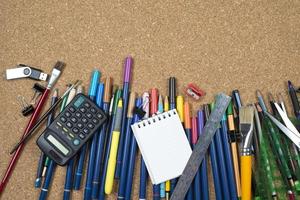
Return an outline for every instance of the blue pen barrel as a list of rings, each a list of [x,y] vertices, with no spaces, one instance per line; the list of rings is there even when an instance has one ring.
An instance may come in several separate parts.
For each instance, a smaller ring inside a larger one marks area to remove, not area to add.
[[[225,162],[223,149],[222,144],[221,133],[220,129],[221,128],[217,129],[214,139],[216,143],[216,151],[218,156],[217,157],[219,170],[220,172],[221,182],[221,186],[223,194],[223,198],[226,199],[230,199],[227,174]]]
[[[128,160],[128,164],[127,175],[125,183],[125,200],[131,200],[132,184],[134,172],[135,162],[137,150],[137,144],[131,128],[130,129],[130,146]],[[135,102],[135,106],[139,108],[142,104],[142,100],[141,98],[137,98]],[[139,119],[138,115],[136,114],[134,114],[133,119],[133,123],[137,122]]]
[[[109,151],[111,147],[112,133],[115,122],[115,117],[112,117],[112,121],[110,126],[109,129],[107,137],[107,142],[105,146],[105,153],[103,169],[101,173],[100,180],[100,185],[98,199],[100,200],[104,200],[105,198],[105,182],[107,169],[109,157]]]
[[[221,200],[223,199],[222,188],[221,190],[220,175],[218,169],[218,164],[216,156],[215,143],[214,138],[210,145],[209,149],[211,161],[212,170],[213,174],[214,185],[216,198],[217,200]]]
[[[154,183],[153,188],[153,200],[160,200],[160,184],[156,184],[156,186]]]
[[[86,149],[87,149],[87,145],[84,145],[81,150],[79,156],[78,164],[77,167],[75,175],[74,186],[74,190],[79,190],[81,185],[81,181],[83,170],[84,163],[85,159]]]
[[[102,165],[102,161],[105,149],[106,135],[108,124],[108,122],[104,123],[99,134],[99,136],[97,146],[96,160],[94,166],[94,171],[92,187],[92,197],[93,199],[97,198],[99,193],[100,175],[101,171],[103,167]],[[103,105],[103,109],[106,114],[107,114],[109,109],[109,105],[108,103],[104,103]]]
[[[208,181],[207,168],[207,164],[206,157],[204,157],[202,162],[200,166],[200,184],[201,190],[200,188],[201,194],[201,199],[205,200],[209,200],[209,190],[208,185],[209,185]],[[202,133],[203,135],[204,121],[205,123],[204,113],[203,109],[201,109],[197,112],[198,128],[198,135],[199,137]]]
[[[164,182],[160,184],[160,198],[165,198],[165,188],[166,190],[165,185],[167,183]]]
[[[128,117],[126,125],[126,130],[124,140],[124,146],[122,160],[126,161],[122,163],[120,179],[119,184],[118,195],[118,199],[124,199],[125,195],[126,186],[127,174],[128,168],[128,164],[127,159],[128,161],[129,156],[129,152],[131,137],[133,137],[131,132],[131,127],[130,127],[133,121],[133,119]]]
[[[44,183],[41,190],[39,198],[39,200],[46,200],[48,192],[49,187],[51,183],[54,172],[56,165],[52,160],[50,160],[49,165],[46,172]]]
[[[116,167],[115,172],[115,178],[118,179],[120,178],[122,165],[122,159],[124,146],[124,142],[126,131],[126,123],[127,115],[126,117],[127,112],[129,97],[129,83],[127,82],[126,81],[123,85],[123,92],[122,96],[123,104],[122,121],[120,134],[118,150],[117,155]]]
[[[84,200],[88,200],[91,199],[92,188],[92,184],[94,171],[94,163],[96,155],[97,147],[98,138],[99,136],[97,132],[92,138],[90,151],[88,165],[86,180],[86,182],[84,194]]]
[[[70,198],[71,193],[72,185],[73,178],[72,175],[74,164],[74,158],[72,158],[69,162],[67,167],[67,171],[65,181],[66,179],[65,183],[63,199],[65,200],[69,200]]]
[[[147,182],[148,173],[146,167],[145,163],[141,155],[141,159],[140,174],[140,180],[139,195],[139,199],[146,199]]]
[[[222,121],[221,120],[221,125],[222,129],[221,134],[222,141],[225,158],[226,169],[228,177],[228,182],[231,199],[237,199],[237,193],[235,180],[233,168],[233,163],[231,155],[231,150],[229,145],[228,130],[227,126],[226,115],[224,115]]]
[[[187,192],[186,196],[186,200],[193,200],[193,187],[194,187],[192,183],[188,191]],[[191,146],[191,129],[185,129],[186,134],[187,138],[190,143]]]

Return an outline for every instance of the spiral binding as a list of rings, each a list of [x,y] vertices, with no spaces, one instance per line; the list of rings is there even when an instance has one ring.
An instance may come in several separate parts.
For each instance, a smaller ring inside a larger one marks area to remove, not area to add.
[[[165,119],[169,117],[171,117],[175,115],[178,115],[177,111],[175,110],[177,109],[175,109],[159,114],[157,114],[157,115],[150,118],[144,120],[137,123],[136,125],[138,128],[147,127],[145,126],[150,125],[156,123]]]

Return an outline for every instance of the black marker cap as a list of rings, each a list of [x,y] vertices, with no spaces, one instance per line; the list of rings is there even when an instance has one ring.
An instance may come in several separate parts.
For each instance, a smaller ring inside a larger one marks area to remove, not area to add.
[[[174,77],[170,77],[169,80],[169,102],[170,104],[175,103],[176,103],[176,78]]]

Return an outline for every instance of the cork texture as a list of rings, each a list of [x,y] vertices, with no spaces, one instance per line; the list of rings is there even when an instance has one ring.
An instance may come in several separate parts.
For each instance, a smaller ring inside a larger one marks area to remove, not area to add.
[[[29,102],[33,94],[32,87],[35,81],[27,79],[7,81],[4,77],[5,69],[14,67],[18,62],[41,68],[48,74],[57,60],[65,61],[67,65],[63,74],[56,85],[62,94],[66,84],[81,79],[87,89],[91,71],[96,68],[102,72],[102,77],[112,76],[114,84],[122,84],[124,58],[128,55],[133,55],[134,65],[131,90],[140,94],[154,86],[165,96],[167,91],[167,80],[170,75],[178,78],[178,93],[183,95],[183,89],[190,81],[197,84],[208,94],[197,103],[186,97],[184,98],[190,102],[194,115],[198,105],[212,101],[216,92],[224,92],[228,94],[234,89],[239,89],[244,104],[256,101],[255,90],[260,89],[264,95],[268,92],[275,94],[281,92],[284,96],[290,112],[290,102],[287,97],[286,82],[289,78],[295,85],[299,86],[300,66],[300,1],[246,1],[240,0],[218,1],[214,0],[208,1],[142,1],[138,0],[126,1],[101,1],[91,0],[83,1],[75,0],[71,1],[4,0],[0,2],[0,66],[2,75],[0,82],[0,125],[0,173],[2,178],[10,159],[9,151],[22,135],[29,118],[22,117],[20,107],[16,99],[17,95],[23,95]],[[16,199],[37,199],[40,191],[34,188],[36,169],[40,152],[35,143],[37,135],[28,143],[3,194],[0,198],[5,200]],[[49,199],[54,200],[62,199],[66,168],[57,167],[49,195]],[[132,197],[138,200],[139,176],[139,160],[137,160]],[[83,198],[83,189],[72,193],[73,200]],[[117,182],[112,193],[107,199],[117,199]],[[147,197],[151,198],[152,188],[149,184]],[[210,198],[214,199],[212,188]]]

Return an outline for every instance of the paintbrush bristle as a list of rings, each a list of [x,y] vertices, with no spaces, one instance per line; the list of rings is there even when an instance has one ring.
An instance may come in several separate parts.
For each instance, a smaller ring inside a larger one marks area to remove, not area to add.
[[[57,61],[54,67],[56,69],[60,71],[62,71],[66,64],[65,63],[61,61]]]
[[[254,110],[252,106],[242,106],[239,110],[239,119],[241,124],[252,124],[253,122],[254,114]]]

